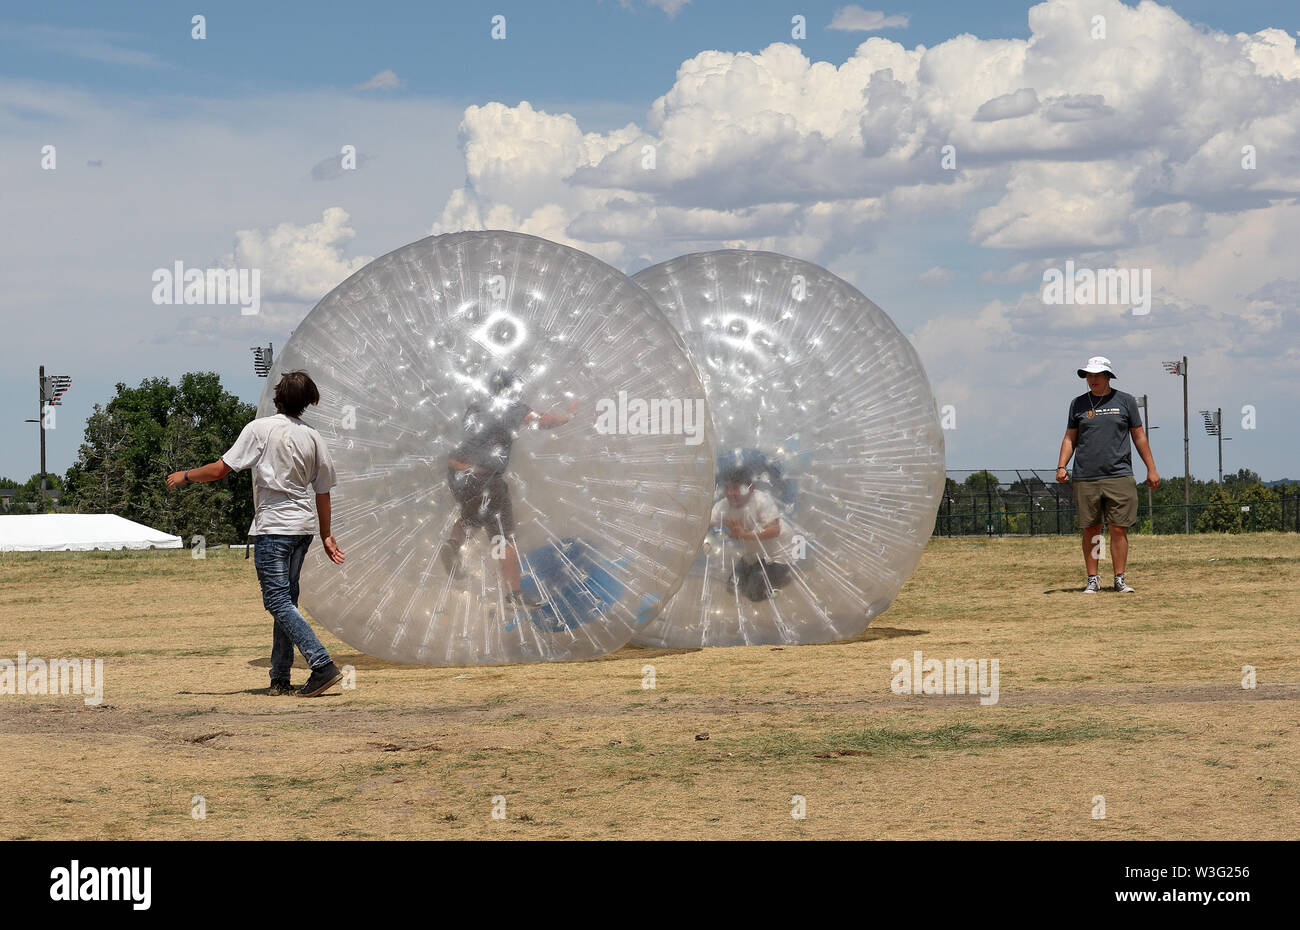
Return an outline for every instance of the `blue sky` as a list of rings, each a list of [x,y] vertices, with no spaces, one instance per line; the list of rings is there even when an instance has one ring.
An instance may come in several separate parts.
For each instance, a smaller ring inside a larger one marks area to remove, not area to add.
[[[958,426],[947,435],[950,468],[1052,466],[1068,399],[1082,390],[1072,370],[1092,353],[1112,356],[1126,391],[1152,394],[1157,462],[1165,475],[1181,472],[1181,383],[1159,370],[1162,357],[1192,356],[1192,410],[1224,406],[1232,437],[1225,466],[1251,465],[1267,477],[1300,476],[1289,408],[1300,384],[1300,281],[1286,243],[1300,233],[1300,60],[1295,51],[1298,8],[1280,2],[1121,4],[1116,0],[1019,3],[859,5],[856,29],[827,29],[847,3],[572,1],[560,3],[125,3],[10,5],[0,14],[0,319],[0,473],[22,479],[37,469],[33,398],[36,365],[76,379],[49,442],[49,469],[61,472],[74,460],[86,414],[121,381],[212,369],[249,402],[259,396],[248,347],[283,340],[322,295],[367,260],[427,234],[489,223],[581,246],[629,272],[686,251],[733,246],[776,249],[826,265],[881,305],[918,347],[940,403],[955,406]],[[260,263],[269,306],[256,319],[151,304],[150,272],[179,260],[191,266]],[[1045,309],[1037,294],[1040,271],[1069,260],[1092,267],[1152,267],[1158,295],[1149,314]],[[649,139],[664,151],[663,171],[648,186],[619,159]],[[348,142],[364,156],[356,173],[312,178]],[[947,139],[957,144],[960,171],[937,173],[927,154]],[[1214,475],[1215,443],[1193,438],[1193,473]],[[1098,9],[1108,15],[1109,44],[1090,41],[1078,28]],[[1243,176],[1236,153],[1244,142],[1259,149],[1259,170]],[[1257,408],[1258,429],[1232,430],[1246,404]],[[59,169],[40,171],[40,148],[57,144]],[[506,16],[507,41],[490,39],[491,15]],[[189,37],[194,12],[207,16],[205,41]],[[807,17],[807,38],[791,39],[793,14]],[[1026,114],[989,121],[986,103]]]
[[[405,77],[408,92],[466,103],[528,99],[539,105],[574,102],[625,103],[636,112],[662,91],[679,63],[705,48],[754,51],[789,37],[791,16],[802,12],[809,24],[802,48],[814,59],[838,62],[849,56],[866,34],[825,28],[842,3],[755,0],[687,3],[672,17],[640,0],[567,0],[499,2],[253,2],[206,4],[155,2],[9,4],[2,17],[0,73],[156,99],[173,94],[231,96],[309,89],[347,88],[386,68]],[[934,45],[965,32],[983,38],[1028,38],[1025,0],[984,0],[974,4],[943,0],[882,8],[887,15],[906,14],[908,26],[883,28],[878,33],[909,45]],[[1252,32],[1269,26],[1296,27],[1296,5],[1277,0],[1224,3],[1219,0],[1175,0],[1165,4],[1190,21],[1230,32]],[[190,16],[206,10],[209,38],[202,44],[190,40]],[[506,15],[510,42],[489,41],[491,15]]]

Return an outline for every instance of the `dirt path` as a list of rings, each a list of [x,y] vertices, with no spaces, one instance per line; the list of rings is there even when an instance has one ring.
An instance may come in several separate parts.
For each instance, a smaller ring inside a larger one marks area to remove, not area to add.
[[[849,700],[806,699],[784,693],[755,694],[744,700],[715,697],[680,696],[651,706],[625,702],[556,702],[531,704],[522,712],[517,704],[434,704],[389,708],[348,708],[346,695],[337,693],[309,701],[286,697],[263,709],[246,712],[222,707],[220,699],[204,711],[189,705],[154,703],[149,713],[107,704],[95,706],[38,703],[12,706],[0,720],[0,734],[136,733],[167,741],[207,745],[232,727],[246,731],[265,718],[269,725],[288,714],[297,726],[322,727],[339,735],[346,733],[372,736],[394,726],[428,723],[438,727],[491,723],[532,717],[532,721],[637,717],[753,715],[778,712],[829,713],[845,716],[892,710],[978,705],[979,695],[912,695],[875,694]],[[1173,686],[1141,685],[1000,693],[998,706],[1070,705],[1140,705],[1300,701],[1300,682],[1278,682],[1247,690],[1228,684]]]

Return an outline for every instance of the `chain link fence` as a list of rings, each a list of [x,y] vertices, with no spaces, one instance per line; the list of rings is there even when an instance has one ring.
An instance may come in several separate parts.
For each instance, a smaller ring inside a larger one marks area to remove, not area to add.
[[[947,487],[936,518],[934,536],[1006,536],[1073,535],[1079,533],[1071,485],[1056,483],[1054,467],[995,470],[947,470]],[[1139,516],[1132,532],[1148,534],[1185,533],[1189,522],[1192,532],[1300,531],[1300,498],[1294,487],[1277,489],[1283,493],[1244,489],[1240,499],[1220,499],[1234,496],[1230,485],[1207,500],[1194,501],[1189,508],[1182,503],[1159,503],[1145,484],[1139,483]],[[1167,484],[1175,485],[1181,499],[1182,476]],[[1206,496],[1201,488],[1194,488],[1194,496]]]

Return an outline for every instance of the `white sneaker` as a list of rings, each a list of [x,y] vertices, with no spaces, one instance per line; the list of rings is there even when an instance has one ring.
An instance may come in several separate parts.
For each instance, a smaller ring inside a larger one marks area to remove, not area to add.
[[[1135,593],[1135,589],[1128,585],[1123,574],[1117,574],[1115,577],[1115,584],[1114,588],[1116,592],[1123,593]]]
[[[1092,594],[1099,593],[1100,587],[1099,576],[1089,576],[1087,585],[1083,591],[1084,594]]]

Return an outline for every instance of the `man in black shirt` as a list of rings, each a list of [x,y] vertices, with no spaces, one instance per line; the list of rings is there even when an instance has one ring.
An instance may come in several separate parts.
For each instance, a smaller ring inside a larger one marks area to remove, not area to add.
[[[535,421],[542,430],[565,424],[578,407],[576,399],[569,405],[568,414],[538,414],[519,399],[523,381],[514,373],[500,368],[489,379],[489,400],[471,402],[462,421],[464,439],[448,456],[447,482],[460,506],[460,515],[441,551],[442,562],[449,574],[454,576],[460,569],[459,551],[470,527],[482,526],[490,538],[500,536],[504,544],[503,569],[511,602],[532,609],[542,604],[521,593],[520,563],[514,540],[515,520],[505,474],[513,442],[521,428]]]
[[[1088,381],[1089,391],[1071,401],[1065,435],[1060,449],[1056,479],[1060,484],[1072,480],[1088,580],[1083,593],[1097,593],[1100,589],[1098,566],[1103,518],[1109,527],[1116,592],[1133,593],[1125,578],[1128,549],[1127,529],[1136,522],[1138,507],[1137,488],[1131,464],[1130,438],[1148,469],[1146,483],[1155,490],[1160,481],[1134,396],[1109,388],[1115,376],[1109,358],[1094,357],[1076,373]],[[1073,477],[1065,469],[1073,453],[1076,462]]]

